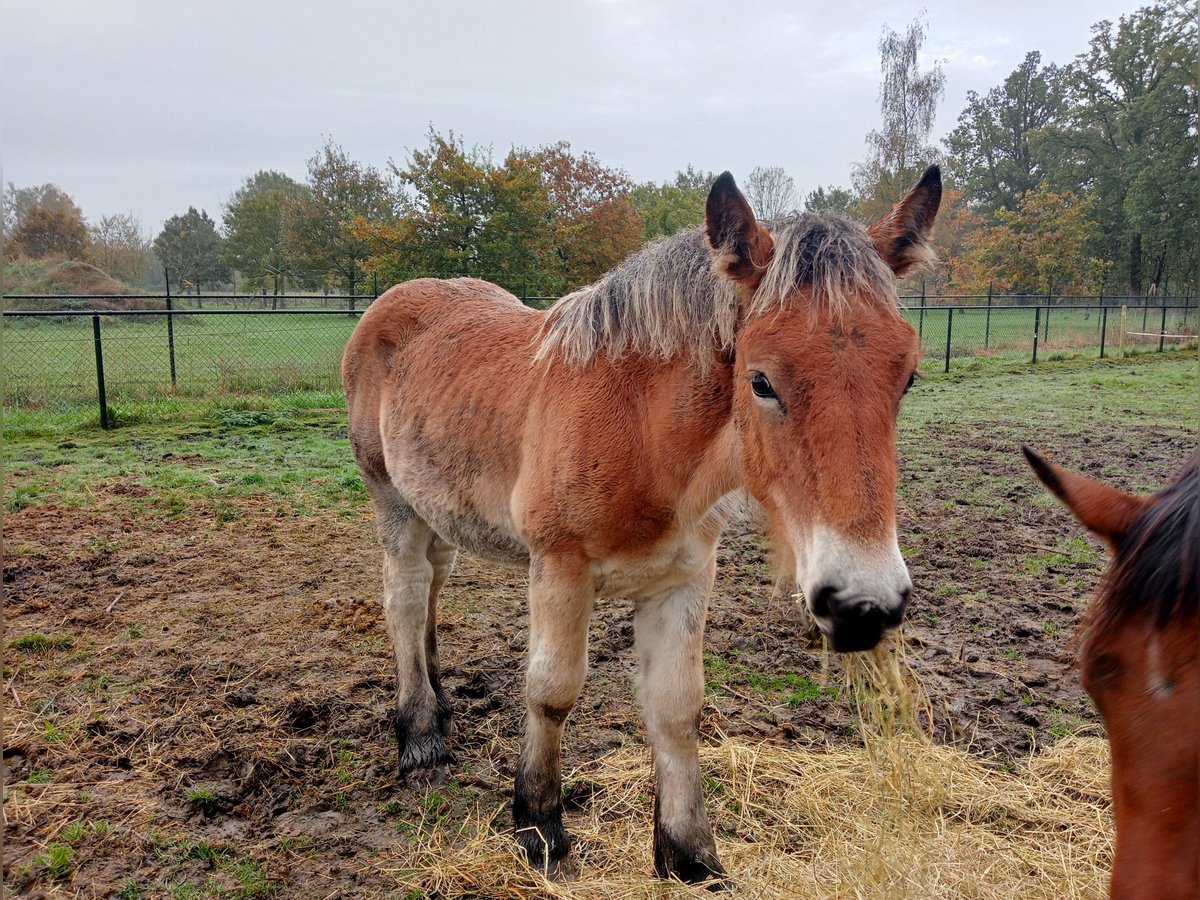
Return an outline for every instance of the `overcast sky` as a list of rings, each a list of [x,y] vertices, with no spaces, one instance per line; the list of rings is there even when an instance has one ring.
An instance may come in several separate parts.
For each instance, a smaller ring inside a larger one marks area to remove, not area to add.
[[[0,62],[4,180],[22,186],[53,181],[73,195],[89,218],[131,210],[153,234],[165,218],[195,204],[219,220],[222,205],[246,175],[270,167],[303,179],[306,159],[331,135],[354,158],[382,167],[422,143],[429,124],[503,152],[563,140],[640,180],[664,180],[687,164],[744,178],[756,165],[783,165],[803,192],[822,184],[848,185],[850,165],[864,155],[864,135],[879,123],[877,40],[884,25],[900,30],[925,6],[929,22],[928,59],[942,59],[948,85],[935,132],[939,138],[954,126],[969,90],[983,92],[1002,81],[1030,50],[1041,50],[1044,62],[1066,63],[1086,49],[1092,23],[1130,13],[1144,3],[1105,0],[931,0],[925,4],[783,0],[583,0],[484,2],[312,2],[124,0],[0,0]]]

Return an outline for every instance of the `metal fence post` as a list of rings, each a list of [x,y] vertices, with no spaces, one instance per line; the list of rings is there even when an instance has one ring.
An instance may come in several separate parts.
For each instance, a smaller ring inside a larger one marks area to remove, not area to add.
[[[945,357],[944,372],[948,373],[950,365],[952,326],[954,308],[950,306],[947,310],[947,327],[946,334]]]
[[[173,324],[173,301],[170,290],[169,274],[164,266],[164,273],[166,289],[167,331],[169,355],[169,365],[172,391],[176,390],[176,363]]]
[[[107,405],[102,352],[100,318],[97,314],[92,316],[98,394],[101,426],[106,430],[110,428]]]
[[[1105,356],[1105,347],[1107,328],[1107,307],[1102,305],[1100,313],[1101,326],[1100,341],[1100,351],[1099,355],[1102,360]]]
[[[993,299],[993,285],[989,282],[987,300],[987,307],[985,323],[985,350],[990,348],[990,323]]]
[[[169,357],[170,375],[172,391],[176,391],[177,383],[176,360],[173,324],[173,308],[172,299],[169,292],[166,298],[166,311]]]
[[[1167,307],[1165,304],[1162,308],[1162,315],[1160,327],[1160,340],[1158,350],[1159,353],[1163,352],[1165,339],[1167,312]]]
[[[1052,281],[1048,281],[1048,289],[1047,296],[1046,313],[1043,337],[1044,342],[1048,342],[1049,335],[1050,313],[1052,302]]]
[[[925,315],[926,299],[925,284],[923,280],[922,284],[920,300],[919,324],[918,331],[919,339],[923,339],[923,324]]]
[[[1124,303],[1121,307],[1119,338],[1119,358],[1122,359],[1125,357],[1125,341],[1127,326],[1127,322],[1128,306]]]
[[[1032,362],[1037,363],[1038,344],[1040,325],[1040,316],[1041,306],[1035,306],[1035,323],[1033,333],[1033,341]]]

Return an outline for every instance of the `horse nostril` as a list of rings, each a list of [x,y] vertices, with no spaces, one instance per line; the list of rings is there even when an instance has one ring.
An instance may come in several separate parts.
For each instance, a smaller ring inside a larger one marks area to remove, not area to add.
[[[912,592],[911,586],[910,588],[905,588],[901,591],[899,608],[902,610],[906,607],[910,599]]]
[[[832,607],[832,603],[839,589],[829,584],[818,587],[811,601],[811,611],[815,616],[828,617],[831,615]]]

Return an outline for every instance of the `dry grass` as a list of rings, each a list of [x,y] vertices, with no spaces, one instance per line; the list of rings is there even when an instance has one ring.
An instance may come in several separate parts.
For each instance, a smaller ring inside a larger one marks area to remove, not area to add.
[[[991,766],[964,751],[934,744],[923,733],[933,713],[898,651],[893,649],[854,656],[843,665],[844,684],[856,697],[863,726],[864,747],[840,750],[722,741],[701,748],[708,804],[722,858],[745,897],[1030,898],[1100,897],[1106,889],[1112,830],[1108,796],[1108,748],[1103,738],[1065,737],[1014,772]],[[590,785],[587,810],[567,817],[584,875],[577,882],[553,885],[517,862],[502,806],[478,808],[452,833],[440,825],[420,829],[415,842],[381,862],[403,888],[444,897],[658,898],[697,895],[698,889],[650,879],[650,762],[648,752],[622,749],[570,773],[569,780]]]

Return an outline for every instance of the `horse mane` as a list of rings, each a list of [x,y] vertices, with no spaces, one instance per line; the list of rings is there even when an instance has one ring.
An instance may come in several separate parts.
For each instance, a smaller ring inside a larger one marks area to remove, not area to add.
[[[562,298],[546,313],[537,358],[557,357],[574,366],[584,366],[602,351],[615,358],[632,351],[665,361],[682,355],[701,367],[708,367],[716,352],[732,348],[739,317],[738,301],[732,281],[715,274],[702,227],[653,241],[595,282]],[[883,304],[898,312],[894,273],[881,258],[864,227],[839,215],[808,213],[763,223],[774,239],[774,252],[753,298],[740,312],[748,320],[784,308],[802,286],[810,285],[813,309],[839,313],[858,303]]]
[[[1155,500],[1120,543],[1102,583],[1100,599],[1085,626],[1091,639],[1112,633],[1133,618],[1151,622],[1156,630],[1162,631],[1175,619],[1192,624],[1197,619],[1200,591],[1200,453],[1192,457],[1172,484],[1155,495]]]

